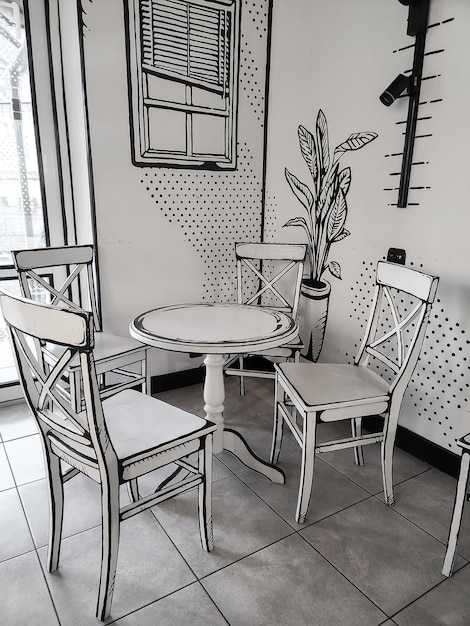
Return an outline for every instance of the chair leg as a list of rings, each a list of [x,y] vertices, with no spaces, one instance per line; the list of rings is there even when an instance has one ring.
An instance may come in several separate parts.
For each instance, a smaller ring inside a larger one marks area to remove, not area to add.
[[[144,381],[142,385],[142,392],[151,395],[151,373],[150,352],[150,348],[146,353],[146,357],[142,362],[142,374],[144,377]]]
[[[245,378],[243,375],[239,375],[239,385],[240,395],[245,395]],[[243,355],[240,355],[239,360],[239,366],[240,370],[244,370],[244,359]]]
[[[49,533],[49,541],[47,561],[47,571],[52,572],[57,570],[59,563],[61,541],[63,520],[63,511],[64,497],[63,486],[60,463],[60,459],[48,449],[46,452],[48,459],[46,471],[48,483],[50,504],[50,517],[49,522],[50,526]]]
[[[131,479],[127,484],[127,488],[129,496],[132,502],[137,502],[140,498],[140,496],[137,479]]]
[[[464,451],[461,458],[460,471],[456,489],[456,493],[446,552],[443,565],[442,574],[448,577],[452,575],[456,552],[457,545],[463,516],[464,508],[467,492],[467,485],[469,476],[470,462],[470,452]]]
[[[278,381],[276,379],[275,387],[274,410],[274,417],[273,428],[272,443],[270,457],[270,463],[274,465],[278,463],[283,436],[283,431],[284,421],[281,413],[279,409],[278,402],[285,398],[285,393]]]
[[[110,615],[114,587],[119,545],[120,526],[119,509],[119,485],[117,477],[108,478],[108,482],[101,482],[102,522],[102,552],[100,580],[96,614],[97,618],[104,622]]]
[[[211,433],[204,438],[203,447],[199,452],[199,471],[203,476],[203,480],[198,487],[199,505],[198,503],[200,535],[202,548],[209,552],[213,550],[213,545],[212,498],[212,449],[213,437]]]
[[[317,420],[316,413],[308,413],[304,418],[301,472],[297,505],[295,519],[297,523],[304,523],[305,521],[310,501],[313,483],[315,455],[316,424]]]
[[[81,405],[82,401],[81,388],[81,377],[78,372],[72,373],[69,378],[69,383],[70,403],[72,408],[78,413],[83,409]]]
[[[358,417],[360,418],[355,418],[351,419],[351,426],[352,436],[356,438],[361,436],[362,432],[362,418]],[[363,446],[356,446],[354,450],[355,461],[356,465],[360,466],[364,464],[364,459]]]
[[[381,446],[381,452],[382,468],[384,491],[384,498],[386,503],[391,506],[395,503],[393,487],[393,457],[395,438],[395,432],[386,431]]]

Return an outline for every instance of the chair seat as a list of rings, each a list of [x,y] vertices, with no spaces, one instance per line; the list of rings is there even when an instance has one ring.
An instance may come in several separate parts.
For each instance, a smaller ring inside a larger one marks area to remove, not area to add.
[[[199,441],[193,437],[195,433],[202,436],[215,430],[217,426],[211,422],[168,404],[153,397],[134,390],[124,390],[107,399],[102,402],[105,420],[110,440],[121,468],[121,482],[125,482],[170,463],[174,460],[196,452],[199,447]],[[91,448],[78,443],[74,444],[79,454],[75,454],[68,445],[61,441],[61,437],[56,434],[53,438],[54,451],[71,465],[83,467],[83,457],[87,457],[93,470],[98,471],[96,456]],[[85,411],[79,415],[85,428]],[[94,477],[93,472],[88,472],[89,476]]]
[[[308,363],[282,363],[275,366],[281,380],[285,382],[297,396],[305,411],[323,411],[332,412],[322,414],[322,419],[328,421],[337,419],[333,411],[356,406],[361,407],[360,415],[370,415],[379,414],[386,410],[389,400],[389,385],[377,374],[366,367],[346,364]]]
[[[138,353],[149,348],[140,342],[130,337],[124,337],[102,332],[95,332],[95,345],[93,351],[96,365],[97,373],[101,373],[101,371],[106,369],[104,365],[108,359],[116,360],[118,354],[123,354],[128,355],[134,351]],[[63,352],[62,348],[56,344],[46,344],[45,349],[45,358],[49,357],[53,364],[56,362]],[[70,362],[70,371],[80,367],[78,355],[75,355]],[[135,360],[139,360],[138,356]]]
[[[184,445],[188,439],[193,438],[196,432],[201,435],[214,431],[217,427],[211,422],[161,401],[153,397],[134,390],[125,390],[103,401],[103,408],[110,439],[117,456],[123,465],[125,481],[130,478],[126,475],[126,469],[130,464],[141,463],[151,454],[155,454],[156,449],[162,453],[171,448]],[[169,462],[165,459],[159,466]],[[137,475],[143,474],[141,468]],[[129,419],[130,414],[136,418]],[[176,458],[181,456],[180,450]]]

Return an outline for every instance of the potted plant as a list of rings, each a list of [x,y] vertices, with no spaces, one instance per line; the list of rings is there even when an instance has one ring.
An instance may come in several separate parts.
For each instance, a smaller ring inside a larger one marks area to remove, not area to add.
[[[286,168],[285,176],[293,192],[304,208],[303,215],[291,219],[282,226],[299,227],[305,231],[308,246],[307,250],[309,276],[304,278],[302,289],[303,300],[301,308],[300,331],[301,337],[305,345],[304,356],[314,361],[318,359],[322,347],[328,311],[330,284],[322,277],[327,270],[333,276],[341,280],[341,267],[337,261],[329,260],[331,246],[347,237],[350,233],[345,227],[348,209],[346,199],[351,183],[351,167],[340,168],[339,162],[344,153],[360,149],[377,137],[375,132],[364,132],[354,133],[336,147],[331,158],[330,154],[327,119],[320,108],[316,121],[315,135],[300,125],[298,131],[300,150],[310,172],[313,184],[309,186],[301,181]]]

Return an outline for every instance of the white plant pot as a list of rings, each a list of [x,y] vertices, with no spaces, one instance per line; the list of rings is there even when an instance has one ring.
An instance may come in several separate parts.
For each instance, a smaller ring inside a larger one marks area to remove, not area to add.
[[[323,279],[318,286],[311,286],[304,282],[302,282],[300,307],[299,330],[301,339],[305,346],[301,354],[306,358],[314,362],[318,360],[323,344],[328,312],[331,284]]]

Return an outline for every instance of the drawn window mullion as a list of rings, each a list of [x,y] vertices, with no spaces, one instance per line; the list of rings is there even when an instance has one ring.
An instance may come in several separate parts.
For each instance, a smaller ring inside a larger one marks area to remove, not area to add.
[[[186,151],[188,156],[193,156],[193,115],[191,111],[186,112]],[[186,87],[186,101],[189,106],[193,105],[192,104],[192,88],[189,84]]]

